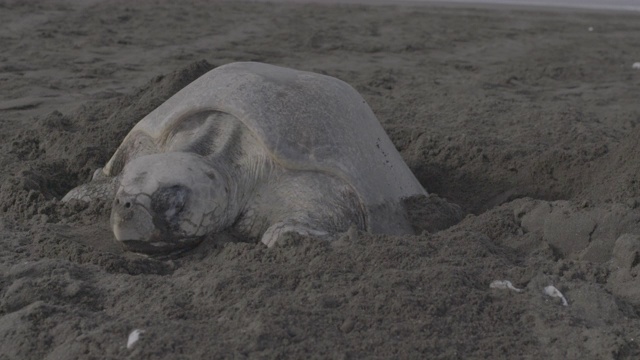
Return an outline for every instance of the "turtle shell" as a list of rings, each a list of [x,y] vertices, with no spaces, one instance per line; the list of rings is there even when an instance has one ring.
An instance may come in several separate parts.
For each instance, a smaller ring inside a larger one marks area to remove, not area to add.
[[[413,195],[426,195],[426,192],[405,163],[366,102],[357,91],[345,82],[329,76],[254,62],[237,62],[215,68],[188,85],[140,121],[129,134],[142,132],[154,139],[161,138],[166,129],[173,128],[183,119],[203,111],[220,111],[233,115],[250,130],[279,164],[290,169],[326,172],[343,179],[356,190],[366,210],[368,230],[374,233],[399,234],[413,233],[408,223],[402,200]],[[114,159],[104,168],[107,173]]]

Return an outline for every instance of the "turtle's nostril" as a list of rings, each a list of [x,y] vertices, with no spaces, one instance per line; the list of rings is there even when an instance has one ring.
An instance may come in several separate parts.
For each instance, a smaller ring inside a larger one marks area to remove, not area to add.
[[[128,209],[132,208],[135,204],[135,199],[134,199],[130,196],[126,194],[122,194],[124,195],[119,195],[115,197],[113,205],[116,206],[120,209]]]

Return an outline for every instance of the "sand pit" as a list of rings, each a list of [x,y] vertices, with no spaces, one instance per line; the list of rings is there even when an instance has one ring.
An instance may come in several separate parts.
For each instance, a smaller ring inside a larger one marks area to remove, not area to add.
[[[205,358],[253,357],[282,358],[637,358],[640,354],[640,127],[640,72],[631,66],[640,60],[640,14],[481,8],[240,3],[100,2],[0,2],[0,147],[0,359]],[[150,259],[123,252],[114,242],[108,226],[110,203],[60,203],[60,198],[105,163],[133,125],[171,95],[216,65],[248,59],[332,75],[350,83],[365,97],[413,172],[432,195],[430,204],[408,201],[417,236],[395,237],[350,233],[332,244],[294,236],[272,249],[221,233],[177,259]],[[567,299],[567,305],[543,292],[551,284]],[[508,280],[521,292],[489,285],[496,280]]]

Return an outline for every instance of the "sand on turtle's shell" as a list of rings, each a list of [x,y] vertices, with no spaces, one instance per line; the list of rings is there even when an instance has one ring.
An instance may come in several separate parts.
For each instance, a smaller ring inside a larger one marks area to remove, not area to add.
[[[638,358],[640,330],[640,208],[640,128],[640,73],[632,68],[640,41],[640,19],[637,14],[458,8],[180,2],[158,1],[128,2],[0,2],[0,126],[0,332],[0,359],[197,358],[259,357],[278,358]],[[216,64],[255,60],[336,76],[354,86],[366,99],[414,173],[433,196],[407,200],[418,236],[394,237],[349,233],[333,244],[296,236],[271,249],[222,234],[176,259],[150,259],[123,252],[114,242],[108,226],[109,203],[59,203],[64,192],[89,179],[93,170],[104,165],[129,129],[151,110]],[[542,292],[548,284],[557,287],[568,300],[568,306]],[[510,280],[522,293],[489,287],[493,280]],[[144,330],[136,344],[127,349],[128,335],[136,329]]]

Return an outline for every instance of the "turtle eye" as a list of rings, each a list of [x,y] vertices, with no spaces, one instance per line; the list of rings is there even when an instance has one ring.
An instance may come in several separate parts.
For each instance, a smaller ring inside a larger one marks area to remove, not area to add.
[[[214,173],[215,172],[210,171],[206,171],[208,172],[205,172],[205,174],[209,179],[214,180],[216,179],[216,177]]]
[[[153,212],[157,214],[164,214],[166,218],[170,218],[180,212],[186,203],[188,194],[188,189],[181,185],[172,185],[174,186],[162,187],[155,191],[151,197],[151,207]]]

